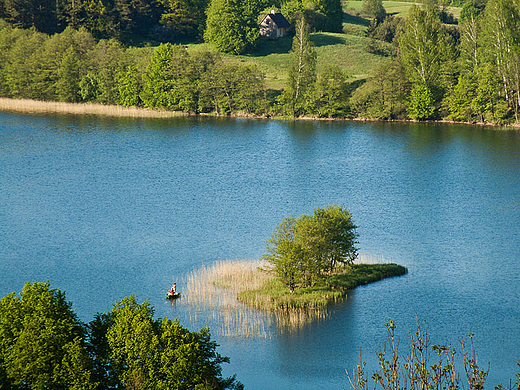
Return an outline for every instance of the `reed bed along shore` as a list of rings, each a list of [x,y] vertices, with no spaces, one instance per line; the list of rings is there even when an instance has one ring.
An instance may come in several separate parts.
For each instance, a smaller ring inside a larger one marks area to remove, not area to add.
[[[347,299],[347,291],[359,285],[370,283],[388,277],[406,274],[406,268],[398,265],[385,262],[384,257],[378,257],[361,254],[354,266],[348,267],[342,271],[323,278],[315,286],[296,289],[293,293],[289,293],[287,288],[272,271],[268,263],[261,260],[239,261],[220,261],[193,271],[186,276],[184,299],[192,310],[191,319],[197,321],[201,315],[215,322],[220,333],[227,336],[256,336],[269,337],[274,324],[279,331],[290,330],[301,327],[313,321],[327,318],[330,314],[328,304]]]
[[[185,116],[186,114],[179,112],[161,110],[163,111],[134,107],[129,107],[88,103],[70,103],[32,100],[26,99],[18,99],[0,98],[0,111],[6,111],[39,114],[49,114],[53,113],[79,115],[96,115],[118,117],[147,118],[168,118],[172,117]]]
[[[268,277],[267,272],[257,272],[268,264],[259,260],[229,260],[227,261],[220,261],[204,266],[189,273],[184,280],[185,290],[183,294],[183,302],[187,303],[191,320],[197,322],[202,319],[209,320],[214,323],[211,327],[212,331],[216,331],[221,335],[229,337],[270,337],[270,329],[273,319],[270,313],[262,312],[242,304],[236,298],[237,293],[251,286],[260,286],[264,277]]]

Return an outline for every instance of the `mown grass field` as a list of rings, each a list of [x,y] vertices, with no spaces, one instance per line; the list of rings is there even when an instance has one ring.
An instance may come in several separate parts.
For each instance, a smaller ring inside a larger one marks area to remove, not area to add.
[[[383,5],[388,14],[397,16],[406,17],[410,8],[411,8],[412,4],[416,4],[420,5],[421,3],[417,2],[389,1],[383,1]],[[350,0],[344,5],[344,9],[348,12],[355,11],[360,11],[362,7],[362,0]],[[448,7],[448,9],[457,19],[460,15],[461,8],[457,7]]]
[[[368,53],[365,49],[369,39],[364,36],[336,33],[315,33],[310,36],[317,53],[317,63],[318,71],[328,64],[338,65],[352,80],[365,79],[386,57],[382,55]],[[285,37],[276,41],[262,40],[253,54],[243,55],[220,54],[224,61],[255,64],[265,73],[267,88],[281,90],[286,81],[290,64],[290,51],[292,44],[292,37]],[[214,50],[209,44],[188,44],[188,50]]]
[[[349,1],[344,4],[345,16],[343,27],[343,33],[325,33],[321,32],[311,34],[311,39],[316,49],[318,71],[328,64],[339,66],[352,81],[365,79],[383,62],[389,59],[383,54],[367,53],[366,48],[369,40],[366,36],[366,31],[371,21],[357,15],[362,6],[362,1]],[[286,37],[276,40],[261,40],[254,53],[243,55],[220,54],[225,61],[253,64],[257,65],[266,75],[266,85],[268,89],[281,90],[286,81],[290,64],[290,51],[292,44],[292,37]],[[384,1],[384,6],[388,13],[405,17],[413,3],[408,2]],[[188,50],[215,50],[211,45],[203,43],[188,44]],[[380,47],[386,50],[390,50],[391,44],[379,42]],[[455,16],[460,15],[460,8],[452,8]]]

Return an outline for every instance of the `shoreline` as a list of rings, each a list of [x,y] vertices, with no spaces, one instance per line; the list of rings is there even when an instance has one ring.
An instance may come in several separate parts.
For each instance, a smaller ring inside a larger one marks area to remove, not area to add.
[[[298,121],[353,121],[357,122],[392,123],[459,124],[473,126],[478,126],[492,128],[496,130],[520,130],[520,123],[504,125],[494,123],[472,122],[464,122],[445,120],[431,120],[427,121],[409,120],[402,119],[398,120],[387,120],[364,118],[357,117],[353,118],[328,118],[306,117],[292,118],[281,116],[239,114],[220,116],[209,114],[194,114],[177,111],[161,110],[156,110],[138,107],[130,107],[115,105],[106,105],[98,103],[73,103],[49,101],[42,101],[30,99],[16,99],[0,97],[0,111],[5,112],[11,112],[31,114],[60,114],[83,115],[93,115],[113,117],[142,118],[159,118],[192,117],[237,118],[252,119]]]

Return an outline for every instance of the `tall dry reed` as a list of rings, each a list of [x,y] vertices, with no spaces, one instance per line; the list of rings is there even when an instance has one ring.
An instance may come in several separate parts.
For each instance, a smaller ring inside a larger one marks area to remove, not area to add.
[[[264,261],[256,260],[244,261],[231,260],[216,262],[208,266],[204,266],[189,273],[184,279],[185,289],[182,300],[187,303],[191,310],[190,319],[194,321],[200,321],[201,317],[214,323],[213,330],[224,336],[233,337],[270,337],[269,329],[271,325],[272,316],[268,313],[259,311],[244,305],[237,301],[236,294],[247,289],[258,288],[272,275],[265,271],[267,265]]]
[[[0,111],[9,111],[29,113],[53,113],[83,115],[97,115],[119,117],[148,118],[165,118],[186,115],[182,113],[170,111],[162,111],[133,107],[129,107],[88,103],[69,103],[61,102],[41,101],[25,99],[18,99],[0,98]]]

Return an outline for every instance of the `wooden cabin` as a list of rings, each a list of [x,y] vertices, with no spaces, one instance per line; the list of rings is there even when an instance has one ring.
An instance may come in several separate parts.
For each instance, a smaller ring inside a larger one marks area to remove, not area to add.
[[[260,35],[263,37],[274,39],[280,38],[284,36],[289,32],[290,24],[287,20],[282,13],[276,12],[273,10],[265,16],[259,26],[260,30]]]

